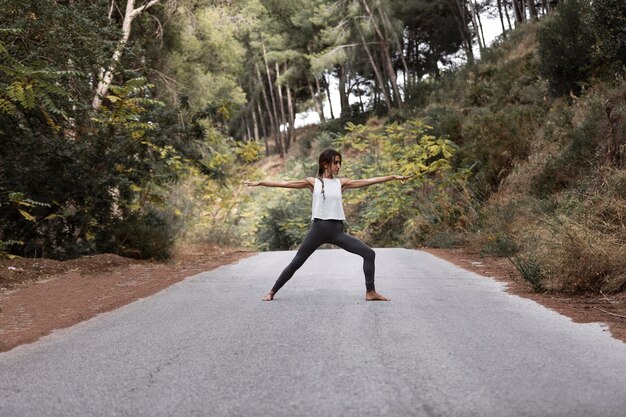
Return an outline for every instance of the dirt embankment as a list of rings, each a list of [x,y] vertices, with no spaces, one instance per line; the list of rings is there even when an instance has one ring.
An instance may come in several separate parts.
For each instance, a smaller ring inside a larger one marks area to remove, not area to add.
[[[63,262],[47,259],[26,259],[0,260],[0,352],[9,350],[16,346],[34,341],[56,329],[68,327],[141,298],[149,296],[189,276],[237,261],[254,253],[245,251],[197,248],[179,255],[171,262],[142,261],[109,254],[89,256]]]

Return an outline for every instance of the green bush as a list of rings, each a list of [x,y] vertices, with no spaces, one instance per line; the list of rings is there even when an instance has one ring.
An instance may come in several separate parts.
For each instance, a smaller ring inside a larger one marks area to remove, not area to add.
[[[447,137],[458,145],[462,144],[463,137],[462,133],[463,115],[456,109],[451,106],[445,105],[434,105],[425,109],[424,116],[428,124],[432,126],[432,134],[436,136],[443,136]]]
[[[549,82],[551,90],[556,96],[566,95],[572,92],[577,95],[582,91],[582,83],[587,80],[595,63],[593,57],[593,35],[587,21],[590,12],[589,5],[589,0],[569,0],[560,5],[556,12],[545,18],[544,24],[540,29],[538,34],[539,48],[538,52],[540,60],[540,72]]]
[[[404,104],[405,108],[417,108],[426,106],[428,103],[428,99],[433,90],[436,88],[436,84],[430,80],[425,81],[420,81],[413,83],[406,87],[405,92],[405,102]]]
[[[134,215],[126,219],[117,221],[104,236],[106,240],[100,242],[100,247],[106,251],[114,252],[122,256],[144,259],[166,259],[170,257],[172,248],[175,240],[175,233],[169,222],[167,222],[162,214],[153,211],[149,211],[144,215],[139,216]]]
[[[533,137],[537,118],[544,112],[540,107],[524,105],[510,105],[496,112],[483,108],[473,111],[465,120],[463,127],[464,146],[459,150],[459,156],[464,166],[472,167],[476,175],[477,192],[481,195],[487,196],[498,188],[501,183],[511,170],[515,161],[524,160],[528,157],[530,150],[530,144]]]
[[[536,292],[541,292],[545,291],[544,280],[545,282],[545,275],[539,262],[531,255],[526,257],[518,256],[514,256],[509,259],[520,273],[524,279],[530,283]]]
[[[571,121],[566,118],[560,119],[564,126],[558,127],[563,133],[568,144],[560,154],[550,159],[541,172],[532,179],[531,189],[534,195],[541,197],[569,188],[587,174],[595,159],[598,147],[597,132],[602,116],[602,107],[595,105],[580,126],[572,126]],[[553,131],[553,125],[548,128]]]
[[[595,38],[599,61],[606,63],[606,70],[611,73],[623,74],[626,66],[626,3],[622,0],[603,0],[593,2],[591,8],[591,27]]]
[[[256,243],[259,248],[263,250],[291,250],[296,248],[302,241],[308,230],[310,223],[310,198],[304,198],[300,195],[292,194],[286,198],[287,194],[283,194],[272,206],[266,208],[262,214],[258,223],[256,238]],[[292,191],[292,193],[298,193],[298,191]]]

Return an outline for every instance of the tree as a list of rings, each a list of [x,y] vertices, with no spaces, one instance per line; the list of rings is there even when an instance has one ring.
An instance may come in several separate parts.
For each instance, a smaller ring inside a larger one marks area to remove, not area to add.
[[[540,72],[549,81],[552,92],[556,95],[564,95],[570,93],[578,94],[582,88],[581,83],[587,79],[594,64],[593,55],[593,37],[590,29],[586,23],[586,19],[589,15],[589,0],[570,0],[566,3],[561,5],[554,14],[548,17],[539,31],[538,36],[539,44]]]
[[[98,109],[101,105],[104,98],[105,98],[110,85],[113,79],[113,73],[115,70],[115,65],[119,64],[122,55],[131,33],[132,25],[133,20],[141,14],[159,2],[161,0],[147,0],[142,4],[135,8],[135,0],[126,0],[126,6],[122,24],[122,37],[121,37],[111,59],[111,64],[106,68],[100,68],[99,79],[92,105],[94,109]],[[111,11],[114,9],[115,0],[112,0]]]

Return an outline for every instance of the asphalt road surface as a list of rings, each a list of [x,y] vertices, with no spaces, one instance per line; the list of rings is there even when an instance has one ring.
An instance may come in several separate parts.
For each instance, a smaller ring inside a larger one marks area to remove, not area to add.
[[[160,293],[53,334],[37,342],[0,354],[0,417],[179,416],[453,416],[502,417],[509,416],[626,417],[626,344],[612,338],[600,324],[578,324],[529,300],[507,294],[502,284],[466,271],[424,252],[401,249],[377,249],[377,290],[393,298],[391,302],[365,302],[361,259],[342,250],[318,250],[271,302],[259,301],[295,252],[262,253],[234,264],[192,277]]]

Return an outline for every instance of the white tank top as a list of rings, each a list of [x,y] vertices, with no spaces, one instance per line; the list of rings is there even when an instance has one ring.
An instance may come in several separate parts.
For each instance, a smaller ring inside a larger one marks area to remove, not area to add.
[[[345,216],[342,205],[342,197],[341,182],[339,178],[328,179],[324,179],[324,188],[325,200],[322,194],[322,179],[316,178],[313,192],[312,205],[312,219],[318,218],[328,220],[328,219],[345,220]]]

